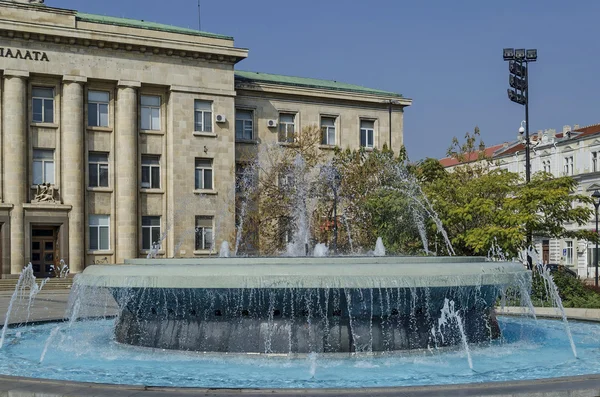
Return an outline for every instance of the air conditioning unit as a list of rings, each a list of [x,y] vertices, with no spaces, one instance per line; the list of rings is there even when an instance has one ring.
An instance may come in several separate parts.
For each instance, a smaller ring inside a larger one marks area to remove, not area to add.
[[[270,128],[277,127],[278,123],[277,120],[273,119],[271,119],[267,121],[267,126]]]
[[[226,122],[226,116],[221,114],[217,114],[215,119],[217,123],[222,123]]]

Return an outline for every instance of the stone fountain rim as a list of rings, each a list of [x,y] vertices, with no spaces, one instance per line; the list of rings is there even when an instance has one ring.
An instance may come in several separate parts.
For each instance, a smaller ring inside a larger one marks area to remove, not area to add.
[[[76,276],[75,285],[114,288],[228,289],[235,288],[403,288],[448,287],[494,285],[511,285],[531,275],[520,262],[491,262],[482,257],[387,257],[309,257],[307,262],[307,257],[214,258],[168,259],[140,259],[128,260],[124,265],[95,265],[87,267],[84,272]]]
[[[351,388],[327,388],[317,389],[313,388],[279,389],[239,388],[191,388],[133,385],[122,384],[118,385],[99,383],[68,381],[0,375],[0,391],[17,391],[23,393],[40,393],[40,388],[46,393],[51,394],[56,397],[63,396],[84,396],[100,394],[106,394],[125,391],[140,397],[163,395],[167,392],[171,395],[185,395],[198,394],[223,397],[244,394],[255,396],[271,396],[275,395],[290,396],[296,396],[300,393],[306,396],[315,395],[332,397],[353,395],[360,396],[424,396],[433,395],[491,396],[496,395],[530,396],[548,393],[558,397],[571,396],[573,391],[579,391],[581,396],[586,391],[597,393],[600,388],[600,374],[590,374],[585,375],[525,380],[459,384],[451,385],[405,386],[389,387]]]

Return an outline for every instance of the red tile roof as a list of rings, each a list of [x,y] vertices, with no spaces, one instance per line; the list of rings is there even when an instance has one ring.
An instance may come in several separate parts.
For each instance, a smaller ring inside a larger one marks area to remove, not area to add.
[[[441,165],[444,167],[448,167],[456,165],[461,163],[457,159],[453,157],[447,157],[439,160]],[[493,145],[495,146],[486,147],[483,153],[484,157],[491,157],[498,149],[502,148],[505,144],[504,144]],[[480,151],[476,151],[469,153],[468,158],[464,161],[462,163],[467,163],[479,160]]]
[[[485,157],[499,156],[503,156],[513,154],[525,150],[523,143],[511,142],[513,143],[506,143],[492,146],[485,149],[484,154]],[[570,139],[576,140],[595,134],[600,133],[600,123],[584,127],[577,128],[574,132],[577,133]],[[457,165],[461,163],[456,159],[452,157],[447,157],[439,160],[441,165],[444,167],[449,167]],[[468,159],[462,163],[466,163],[478,160],[479,156],[479,150],[470,154]],[[562,132],[560,133],[556,133],[556,138],[561,139],[564,137]],[[538,136],[535,133],[530,136],[533,141],[537,140]],[[504,150],[499,150],[505,147],[507,148]]]

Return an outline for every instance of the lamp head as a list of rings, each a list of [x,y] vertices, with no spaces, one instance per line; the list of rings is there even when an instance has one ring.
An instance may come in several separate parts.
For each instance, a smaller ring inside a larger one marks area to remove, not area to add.
[[[593,198],[598,200],[599,198],[600,200],[600,192],[597,190],[596,190],[592,193],[591,197],[593,197]]]

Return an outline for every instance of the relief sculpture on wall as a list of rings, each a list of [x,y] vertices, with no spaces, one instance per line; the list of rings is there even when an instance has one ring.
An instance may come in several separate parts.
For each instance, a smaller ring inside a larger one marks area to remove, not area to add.
[[[36,193],[31,203],[55,203],[57,202],[54,196],[55,196],[54,185],[47,183],[38,184],[36,188]]]

